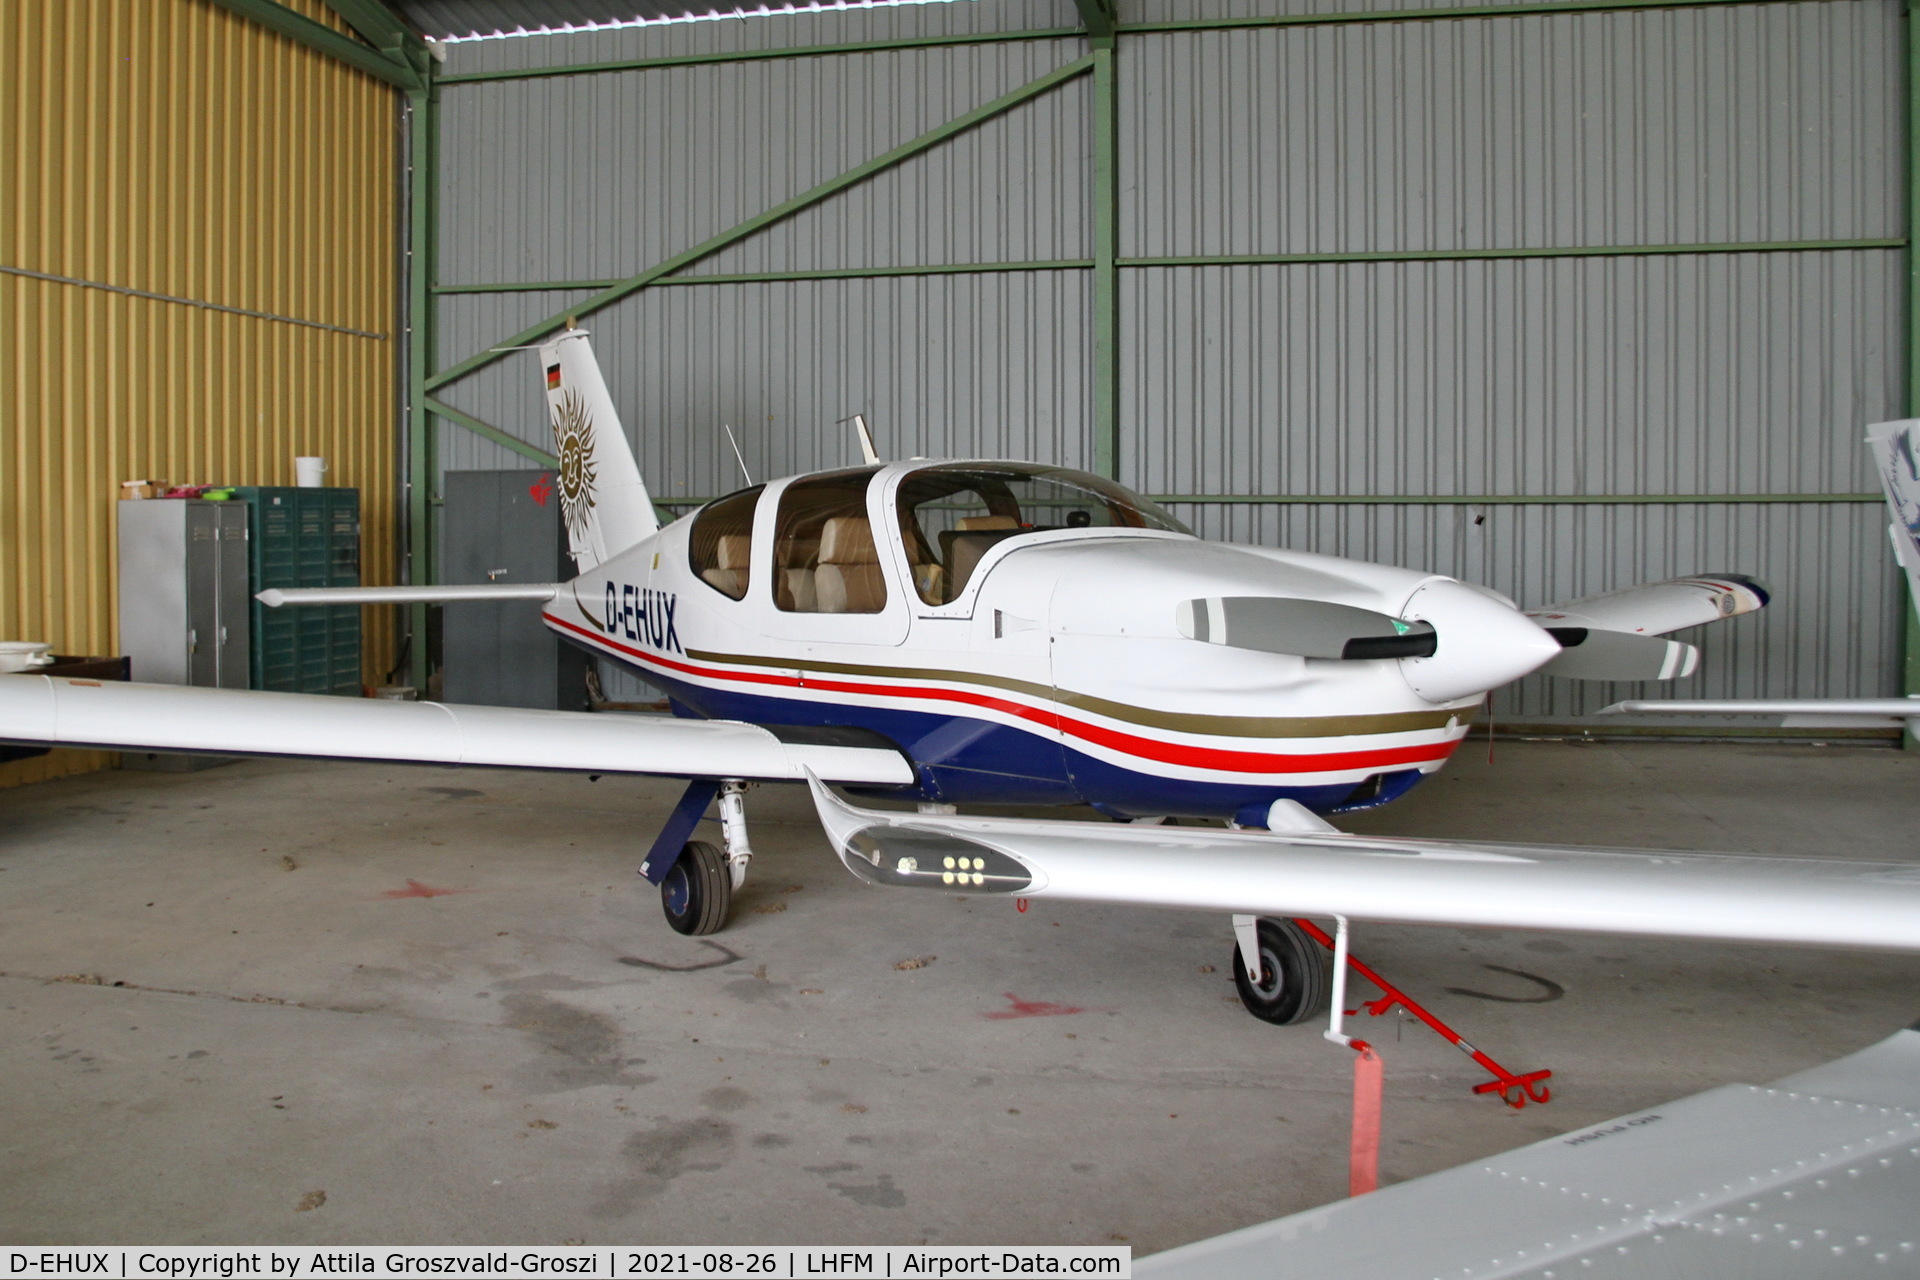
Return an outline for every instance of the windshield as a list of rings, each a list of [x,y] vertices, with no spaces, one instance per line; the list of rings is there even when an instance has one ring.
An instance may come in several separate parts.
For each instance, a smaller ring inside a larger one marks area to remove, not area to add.
[[[896,498],[901,530],[919,597],[928,604],[945,604],[959,597],[983,556],[997,543],[1029,533],[1073,528],[1126,528],[1191,533],[1167,512],[1110,480],[1067,469],[1021,464],[951,464],[914,471],[901,481]]]

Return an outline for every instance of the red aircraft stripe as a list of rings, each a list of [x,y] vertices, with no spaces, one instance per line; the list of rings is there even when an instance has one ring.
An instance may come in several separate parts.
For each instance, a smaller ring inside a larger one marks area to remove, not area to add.
[[[1081,722],[1045,708],[1037,708],[972,691],[872,684],[710,668],[679,662],[625,645],[548,614],[547,621],[647,663],[703,678],[865,695],[962,703],[1011,715],[1129,755],[1158,762],[1228,772],[1279,773],[1338,772],[1392,765],[1414,764],[1446,759],[1458,744],[1446,741],[1403,747],[1329,753],[1288,755],[1201,747],[1160,741]]]

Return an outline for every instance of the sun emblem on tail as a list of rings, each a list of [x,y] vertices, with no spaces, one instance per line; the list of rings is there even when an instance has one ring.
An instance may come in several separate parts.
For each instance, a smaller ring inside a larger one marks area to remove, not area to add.
[[[576,544],[584,543],[593,507],[596,472],[592,458],[594,443],[593,423],[582,398],[576,390],[568,389],[553,410],[553,426],[560,457],[559,486],[564,516],[571,536]]]

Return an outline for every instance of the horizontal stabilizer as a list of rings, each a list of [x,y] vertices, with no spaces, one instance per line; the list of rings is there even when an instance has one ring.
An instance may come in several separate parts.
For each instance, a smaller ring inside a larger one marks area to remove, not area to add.
[[[1274,916],[1324,916],[1441,925],[1539,929],[1920,951],[1920,868],[1910,864],[1371,837],[1302,829],[1260,831],[878,812],[850,805],[810,779],[817,810],[837,854],[856,876],[872,884],[930,888],[949,893],[1010,894]]]
[[[514,600],[547,601],[553,599],[561,584],[487,584],[303,588],[271,588],[257,593],[256,598],[271,609],[289,605],[361,605],[391,603],[426,603],[464,601]]]
[[[1700,654],[1696,646],[1655,636],[1577,627],[1554,626],[1546,629],[1563,645],[1563,652],[1540,669],[1541,674],[1565,678],[1613,681],[1669,680],[1689,676],[1697,669]]]
[[[915,775],[904,757],[889,748],[785,741],[772,730],[738,722],[442,704],[15,675],[0,676],[0,740],[38,745],[252,756],[281,756],[765,780],[802,780],[808,771],[846,783],[910,783]]]
[[[1739,574],[1706,574],[1621,589],[1528,610],[1526,615],[1547,629],[1580,628],[1645,635],[1658,635],[1760,610],[1769,602],[1771,592],[1754,578]]]

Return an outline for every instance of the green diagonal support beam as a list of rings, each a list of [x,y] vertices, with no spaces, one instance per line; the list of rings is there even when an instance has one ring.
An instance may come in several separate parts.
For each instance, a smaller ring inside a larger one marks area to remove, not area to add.
[[[434,375],[425,382],[427,391],[438,389],[498,360],[508,348],[526,345],[552,332],[570,317],[586,316],[801,211],[1045,93],[1067,81],[1090,71],[1094,61],[1089,55],[1057,69],[737,225],[618,284],[549,317]]]
[[[419,89],[425,86],[425,78],[403,60],[395,60],[379,50],[360,43],[271,0],[211,0],[214,4],[240,15],[303,45],[356,68],[385,82],[404,89]]]
[[[427,397],[424,402],[426,408],[434,414],[457,424],[504,448],[517,453],[545,467],[557,469],[560,464],[558,458],[483,421],[431,397]]]

